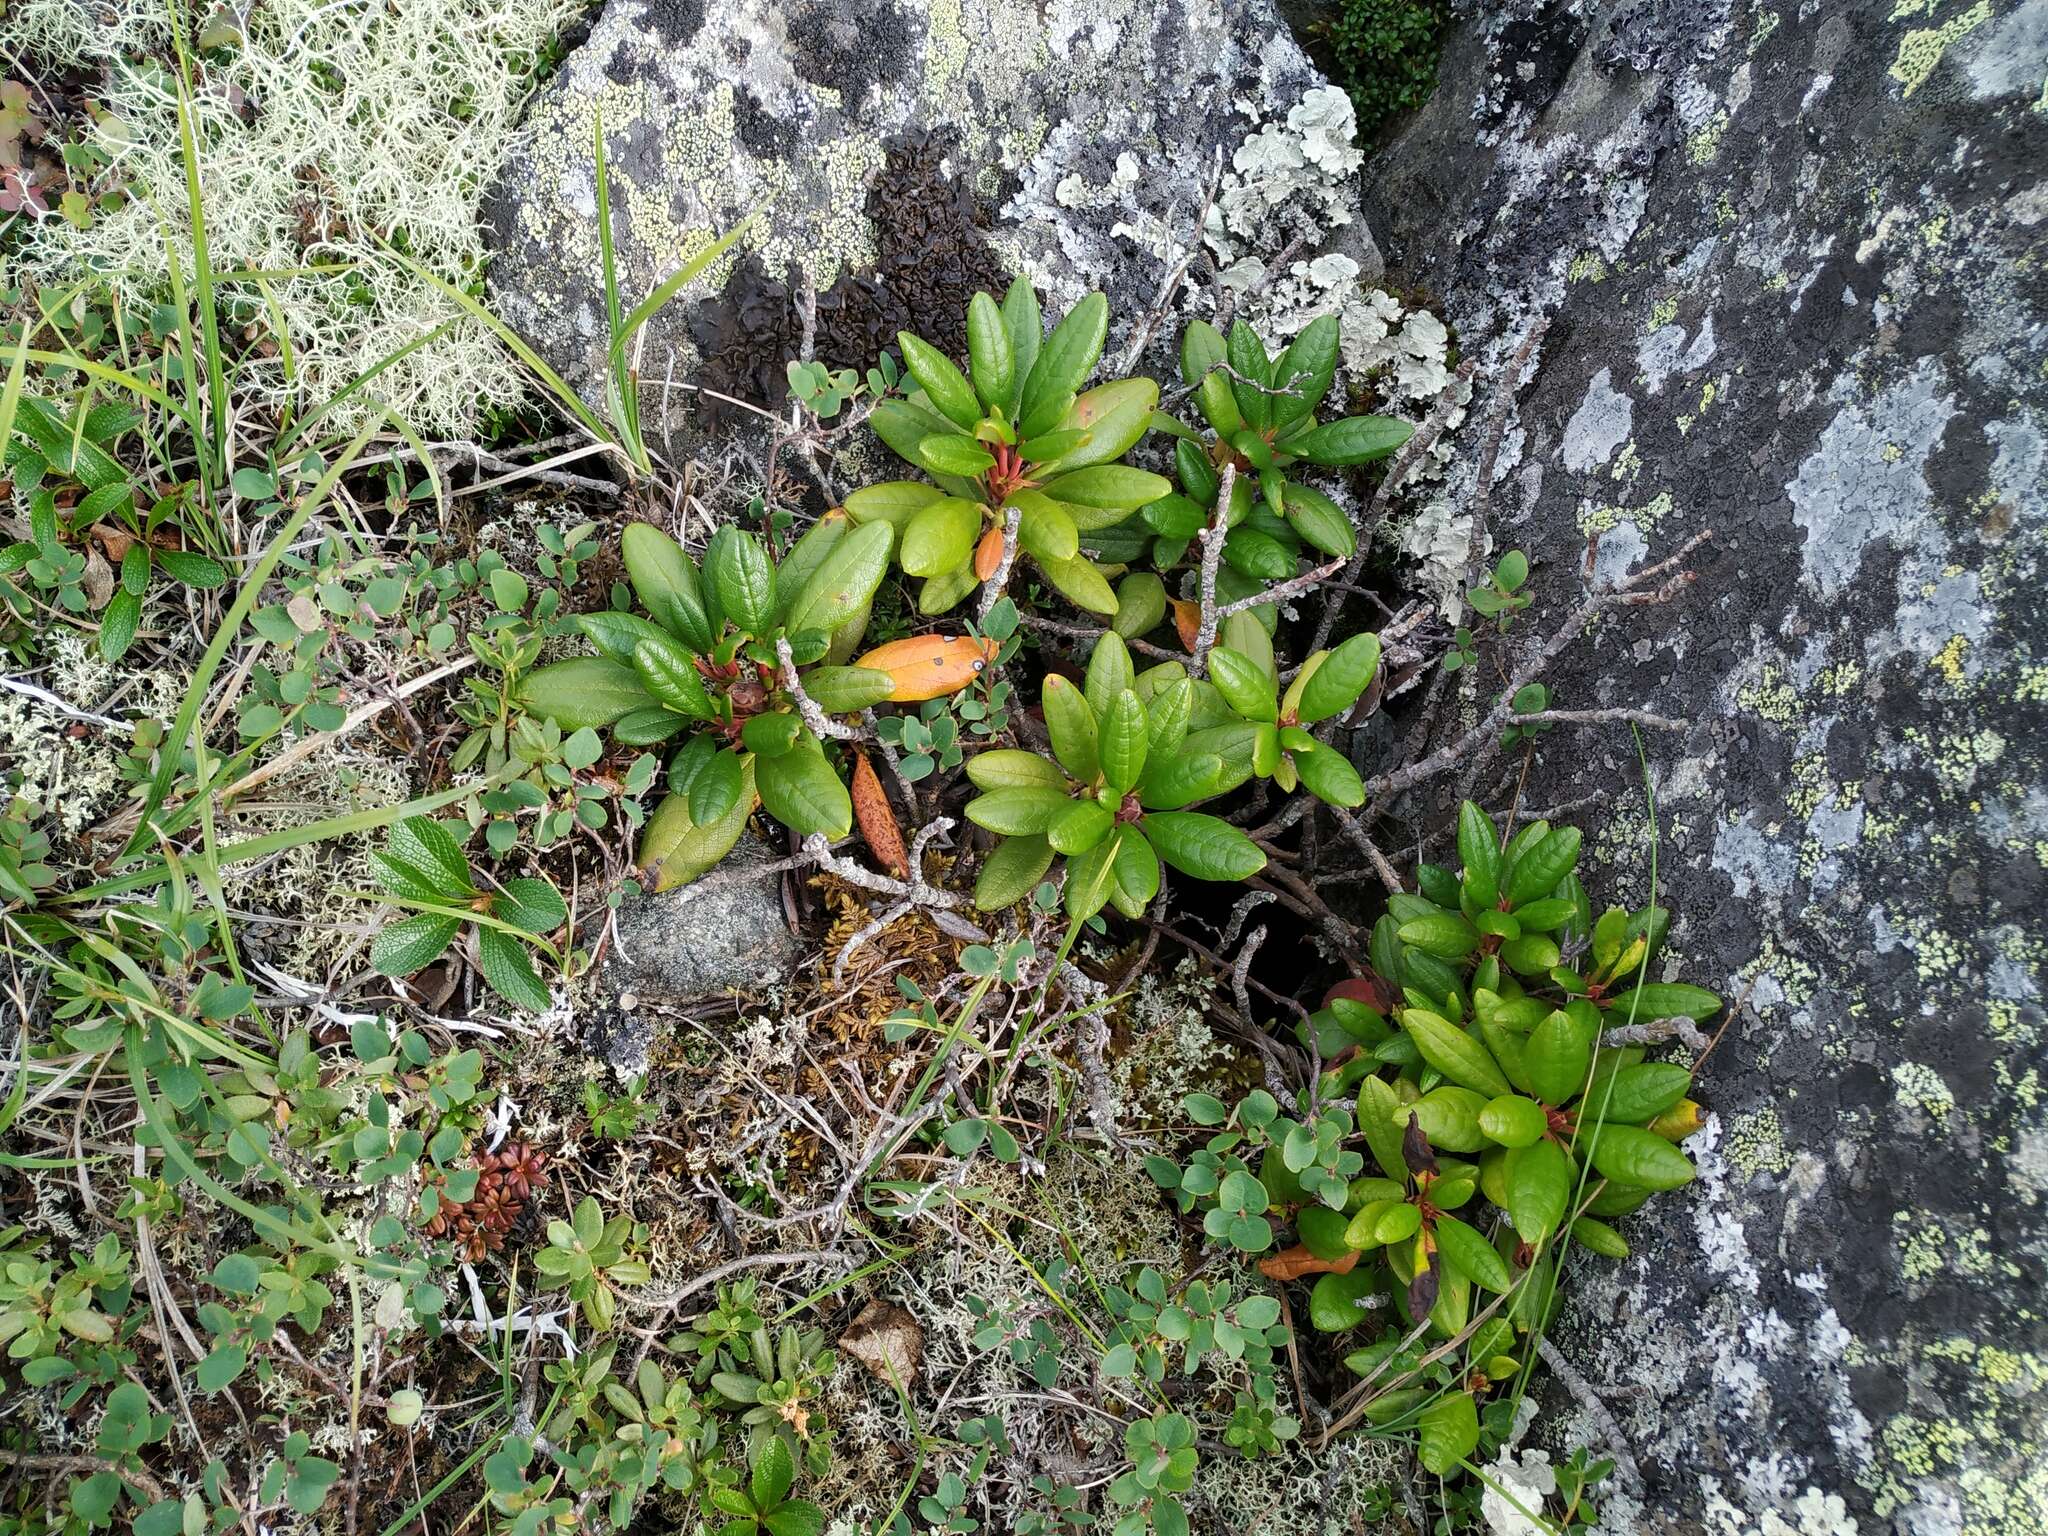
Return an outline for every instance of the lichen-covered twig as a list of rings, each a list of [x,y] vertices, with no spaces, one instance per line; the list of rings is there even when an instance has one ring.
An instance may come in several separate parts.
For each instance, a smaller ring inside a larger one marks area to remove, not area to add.
[[[907,862],[915,884],[878,916],[853,935],[841,949],[833,964],[832,977],[835,986],[841,981],[845,965],[852,954],[920,904],[919,890],[934,892],[922,879],[922,860],[925,849],[933,838],[952,826],[951,819],[942,817],[920,828],[912,841]]]
[[[1486,424],[1470,510],[1472,524],[1468,556],[1471,581],[1476,584],[1483,580],[1483,558],[1487,538],[1486,516],[1489,509],[1498,455],[1510,410],[1520,386],[1521,374],[1546,332],[1549,322],[1547,316],[1539,316],[1500,376]]]
[[[1021,519],[1021,509],[1012,503],[1005,510],[1000,559],[996,569],[984,583],[978,606],[977,622],[985,625],[993,608],[1005,593],[1016,557]]]
[[[1343,807],[1332,806],[1328,808],[1342,831],[1365,855],[1385,888],[1391,894],[1401,893],[1405,888],[1400,876],[1391,863],[1371,839],[1356,817]]]
[[[1358,523],[1358,547],[1339,580],[1329,585],[1326,603],[1309,651],[1323,649],[1328,643],[1348,589],[1355,586],[1370,555],[1373,536],[1394,492],[1404,483],[1415,464],[1429,452],[1446,427],[1461,388],[1469,384],[1474,372],[1474,364],[1468,360],[1439,393],[1427,415],[1390,463]]]
[[[860,740],[864,735],[860,728],[846,725],[830,718],[803,688],[787,637],[777,636],[776,647],[784,687],[794,700],[805,725],[820,739]]]
[[[1032,614],[1020,614],[1020,623],[1027,628],[1092,644],[1107,632],[1107,626],[1093,626],[1048,618]],[[1132,638],[1126,641],[1127,647],[1134,652],[1164,661],[1186,662],[1184,654],[1141,639]]]
[[[1105,1058],[1111,1034],[1107,1016],[1108,990],[1069,962],[1062,962],[1058,975],[1060,985],[1076,1015],[1075,1054],[1090,1118],[1111,1146],[1121,1147],[1127,1144],[1118,1127],[1115,1102]]]
[[[1516,670],[1495,707],[1475,726],[1458,739],[1421,760],[1366,781],[1368,797],[1395,795],[1462,765],[1471,774],[1498,745],[1501,731],[1516,715],[1512,701],[1522,688],[1539,677],[1599,614],[1611,608],[1660,604],[1669,601],[1697,578],[1692,571],[1674,570],[1713,535],[1711,528],[1699,532],[1668,559],[1627,576],[1612,587],[1597,590],[1575,609],[1531,658]]]
[[[1671,1017],[1642,1021],[1609,1029],[1601,1036],[1601,1044],[1607,1048],[1636,1044],[1660,1044],[1675,1038],[1692,1051],[1702,1054],[1709,1048],[1711,1041],[1691,1018]]]
[[[1640,1493],[1644,1486],[1639,1466],[1634,1459],[1628,1442],[1612,1413],[1594,1389],[1548,1338],[1538,1334],[1537,1345],[1539,1356],[1592,1420],[1606,1439],[1615,1461],[1634,1493]]]
[[[1218,622],[1216,591],[1218,569],[1229,526],[1228,514],[1234,492],[1237,471],[1235,462],[1223,465],[1215,508],[1199,537],[1202,552],[1199,589],[1200,621],[1189,668],[1190,674],[1197,678],[1205,677],[1208,654],[1215,641]]]
[[[1312,589],[1342,568],[1346,558],[1340,556],[1297,576],[1224,605],[1217,610],[1217,620],[1269,603],[1284,603]]]

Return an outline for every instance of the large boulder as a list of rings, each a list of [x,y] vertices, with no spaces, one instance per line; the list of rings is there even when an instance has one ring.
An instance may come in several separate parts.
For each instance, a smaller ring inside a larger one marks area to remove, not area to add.
[[[1713,1112],[1694,1189],[1655,1201],[1629,1231],[1636,1257],[1578,1286],[1565,1348],[1635,1446],[1647,1490],[1613,1502],[1610,1525],[1672,1532],[2011,1536],[2048,1529],[2048,1112],[2044,1112],[2041,917],[2048,894],[2048,647],[2041,565],[2048,442],[2048,98],[2048,3],[1914,0],[1741,7],[1704,0],[1477,6],[1454,34],[1435,101],[1369,172],[1367,212],[1396,272],[1441,294],[1463,350],[1501,370],[1541,316],[1550,320],[1500,458],[1490,517],[1495,544],[1529,551],[1545,598],[1519,632],[1541,636],[1577,601],[1586,539],[1599,532],[1605,577],[1713,529],[1678,604],[1611,615],[1549,675],[1557,706],[1643,705],[1690,723],[1679,737],[1645,734],[1657,788],[1659,897],[1676,909],[1684,974],[1740,1001],[1702,1082]],[[1546,738],[1526,803],[1595,798],[1615,819],[1599,846],[1636,900],[1646,899],[1642,781],[1626,727]],[[1577,1415],[1563,1438],[1603,1444],[1595,1415]]]
[[[787,401],[783,364],[801,349],[805,285],[816,289],[815,354],[827,364],[864,368],[906,328],[963,352],[966,299],[1027,271],[1055,311],[1097,286],[1113,301],[1109,360],[1123,356],[1165,281],[1195,250],[1197,221],[1207,207],[1206,258],[1193,271],[1197,307],[1210,295],[1209,258],[1230,285],[1297,308],[1379,275],[1378,255],[1356,214],[1358,165],[1351,103],[1310,64],[1266,0],[1067,0],[1032,6],[1005,0],[734,0],[613,0],[537,102],[493,204],[492,302],[580,390],[602,397],[605,308],[595,216],[594,127],[602,113],[622,292],[629,306],[713,238],[753,216],[743,237],[709,274],[717,297],[673,305],[648,328],[639,358],[649,424],[680,426],[734,427],[748,416],[718,395],[773,409]],[[1155,346],[1171,345],[1177,323],[1156,328]]]

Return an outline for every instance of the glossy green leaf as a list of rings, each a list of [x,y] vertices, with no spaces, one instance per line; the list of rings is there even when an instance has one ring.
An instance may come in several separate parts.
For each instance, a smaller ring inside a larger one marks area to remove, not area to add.
[[[1181,872],[1197,879],[1231,881],[1246,879],[1265,867],[1266,855],[1248,836],[1222,819],[1197,812],[1162,811],[1146,814],[1142,824],[1145,834],[1162,860]]]
[[[651,523],[630,522],[621,535],[621,556],[637,600],[650,617],[689,649],[707,654],[714,640],[697,568],[675,540]]]
[[[1057,591],[1078,607],[1105,617],[1113,616],[1117,607],[1116,595],[1100,569],[1084,555],[1065,561],[1039,560],[1038,565]]]
[[[1218,645],[1211,650],[1209,657],[1210,678],[1233,710],[1248,720],[1270,722],[1277,718],[1277,702],[1270,674],[1251,658],[1227,645]]]
[[[930,578],[968,565],[982,528],[982,508],[964,499],[950,498],[928,504],[913,517],[902,534],[899,561],[907,575]]]
[[[1295,713],[1303,724],[1311,725],[1339,715],[1350,709],[1373,679],[1379,665],[1381,649],[1378,637],[1369,633],[1352,636],[1324,657],[1303,685]]]
[[[810,630],[834,632],[864,613],[886,573],[896,533],[886,520],[855,528],[839,539],[786,611],[785,626],[793,634]]]
[[[1653,1132],[1627,1125],[1605,1124],[1594,1131],[1590,1158],[1597,1172],[1615,1183],[1656,1191],[1674,1189],[1690,1182],[1696,1174],[1692,1164],[1678,1148]]]
[[[1326,1333],[1344,1332],[1361,1325],[1378,1314],[1363,1304],[1375,1294],[1377,1276],[1371,1267],[1361,1264],[1345,1274],[1327,1273],[1318,1276],[1310,1291],[1309,1320],[1315,1330]]]
[[[1121,913],[1134,918],[1142,914],[1157,895],[1161,881],[1161,865],[1157,854],[1139,827],[1121,839],[1112,861],[1116,889],[1111,899]]]
[[[1234,322],[1226,338],[1226,356],[1233,374],[1230,383],[1237,410],[1246,428],[1256,431],[1264,431],[1272,423],[1272,398],[1262,387],[1269,383],[1270,360],[1256,334],[1243,319]]]
[[[1071,470],[1118,460],[1141,439],[1154,420],[1158,394],[1157,382],[1147,378],[1131,378],[1107,383],[1079,393],[1060,419],[1061,431],[1081,431],[1086,435],[1078,444],[1060,448],[1055,458],[1050,445],[1040,446],[1041,436],[1033,436],[1034,452],[1046,456],[1041,462],[1046,469]]]
[[[755,788],[765,809],[784,825],[801,834],[820,833],[834,840],[847,835],[851,829],[852,810],[849,792],[816,744],[802,744],[779,758],[755,758]]]
[[[1479,1113],[1480,1130],[1491,1140],[1504,1146],[1518,1148],[1531,1145],[1545,1133],[1549,1121],[1542,1105],[1520,1094],[1508,1093],[1494,1097]]]
[[[1508,872],[1504,885],[1511,904],[1517,906],[1548,896],[1577,863],[1582,834],[1578,827],[1563,827],[1549,832],[1541,841],[1519,855]]]
[[[974,900],[977,907],[986,911],[1007,907],[1029,895],[1043,879],[1055,855],[1044,835],[1003,838],[985,861],[976,881]]]
[[[967,777],[978,788],[985,790],[1035,787],[1046,788],[1065,793],[1068,779],[1057,766],[1035,753],[1014,749],[992,749],[969,758],[965,766]]]
[[[659,702],[647,691],[637,670],[602,657],[579,657],[540,668],[523,679],[516,690],[517,700],[527,712],[551,720],[566,732],[585,727],[602,728],[632,711],[646,708]]]
[[[1079,550],[1079,531],[1069,510],[1041,492],[1027,489],[1014,493],[1007,504],[1018,508],[1018,543],[1024,550],[1040,561],[1065,561],[1075,557]]]
[[[1563,1010],[1553,1011],[1532,1029],[1522,1053],[1522,1071],[1535,1095],[1548,1105],[1565,1105],[1583,1088],[1591,1060],[1592,1042],[1589,1032]]]
[[[1044,494],[1060,502],[1080,506],[1123,511],[1134,511],[1174,492],[1173,483],[1162,476],[1123,464],[1104,463],[1058,475],[1043,485]]]
[[[1332,499],[1314,488],[1290,480],[1285,482],[1284,516],[1304,542],[1325,554],[1340,557],[1348,557],[1356,552],[1356,532],[1350,519]]]
[[[1013,391],[1017,383],[1014,354],[1010,335],[996,302],[987,293],[977,293],[970,302],[967,317],[967,338],[970,369],[975,391],[988,408],[1008,414]]]
[[[980,420],[982,412],[974,390],[956,365],[938,349],[911,332],[901,330],[896,338],[909,375],[923,391],[931,405],[962,429],[971,431]]]
[[[1082,784],[1093,784],[1099,773],[1099,724],[1082,690],[1057,673],[1046,676],[1041,692],[1042,710],[1055,757],[1071,777]]]
[[[922,481],[886,481],[866,486],[847,494],[844,505],[855,525],[864,526],[878,521],[888,523],[900,532],[922,507],[946,495],[941,488]]]
[[[755,759],[727,752],[716,754],[704,772],[707,776],[716,768],[717,758],[729,758],[740,766],[741,792],[719,817],[698,819],[692,816],[691,802],[703,786],[701,778],[687,793],[672,793],[664,798],[648,821],[639,841],[640,864],[653,890],[664,891],[689,883],[716,865],[735,845],[757,798],[754,787]]]
[[[1122,638],[1111,632],[1099,637],[1091,651],[1085,674],[1084,697],[1099,718],[1122,693],[1131,688],[1135,680],[1135,670],[1128,650]]]
[[[1624,1018],[1632,1017],[1639,1021],[1683,1016],[1704,1023],[1721,1009],[1722,1002],[1717,994],[1700,987],[1677,983],[1646,983],[1619,995],[1603,1005],[1612,1013]]]
[[[937,475],[969,478],[982,474],[994,464],[993,456],[973,438],[960,433],[946,432],[926,435],[917,441],[911,455],[911,460]]]
[[[1323,315],[1308,323],[1271,368],[1271,385],[1282,393],[1273,398],[1272,425],[1281,432],[1312,415],[1334,380],[1339,352],[1339,325],[1335,315]]]
[[[966,803],[965,813],[970,821],[991,831],[1007,836],[1046,835],[1056,820],[1077,802],[1061,791],[1042,787],[1019,787],[989,791]]]
[[[1453,1082],[1476,1091],[1490,1098],[1511,1092],[1511,1087],[1486,1048],[1462,1029],[1439,1016],[1426,1010],[1411,1008],[1400,1013],[1400,1023],[1416,1043],[1426,1061]]]
[[[1441,1477],[1451,1476],[1478,1446],[1479,1422],[1475,1400],[1469,1392],[1455,1392],[1439,1398],[1423,1409],[1418,1417],[1418,1457],[1425,1469]]]
[[[688,786],[687,795],[690,820],[699,828],[721,824],[743,797],[751,798],[752,791],[746,759],[737,751],[726,750],[713,753]]]
[[[1100,712],[1098,732],[1098,759],[1100,771],[1108,787],[1121,796],[1134,788],[1142,775],[1149,747],[1149,722],[1146,709],[1135,693],[1127,687],[1107,699],[1107,707]],[[1091,663],[1091,690],[1094,682],[1094,667]]]
[[[1287,446],[1289,452],[1310,462],[1326,466],[1347,466],[1365,463],[1385,457],[1403,445],[1413,433],[1412,424],[1394,419],[1360,415],[1327,422],[1291,440]]]
[[[577,615],[570,620],[572,627],[589,639],[602,656],[612,661],[632,665],[634,648],[642,639],[653,638],[675,645],[679,642],[673,632],[639,615],[614,611],[601,611]]]
[[[812,669],[802,675],[801,681],[808,696],[829,714],[854,713],[886,701],[896,685],[894,677],[885,670],[853,666],[825,666]]]
[[[634,668],[645,691],[661,704],[689,718],[708,719],[715,712],[693,657],[677,643],[664,637],[647,636],[637,642],[634,653]]]
[[[1434,1225],[1441,1256],[1473,1283],[1494,1294],[1505,1294],[1512,1284],[1512,1277],[1506,1263],[1490,1242],[1472,1227],[1456,1217],[1441,1214]]]
[[[1167,610],[1167,596],[1164,584],[1160,577],[1148,571],[1137,571],[1124,576],[1116,585],[1117,609],[1111,621],[1111,631],[1128,640],[1140,638],[1154,629],[1164,620]]]
[[[1028,278],[1020,274],[1013,281],[1000,306],[1012,356],[1012,382],[1005,411],[1015,417],[1025,381],[1034,368],[1043,342],[1043,323],[1037,297]]]
[[[1294,750],[1291,755],[1302,785],[1324,803],[1346,808],[1355,808],[1364,804],[1366,796],[1363,780],[1348,758],[1333,748],[1317,743],[1308,748]]]
[[[1091,293],[1074,306],[1047,337],[1024,380],[1018,414],[1019,429],[1026,438],[1053,427],[1096,365],[1106,338],[1109,305],[1101,293]]]
[[[1473,953],[1479,946],[1481,937],[1474,925],[1458,913],[1435,912],[1404,922],[1398,930],[1401,942],[1409,947],[1443,959],[1460,959]]]
[[[1093,799],[1066,802],[1045,827],[1046,842],[1057,852],[1071,857],[1093,848],[1108,835],[1114,823],[1111,813]]]
[[[1572,1173],[1568,1158],[1553,1141],[1543,1140],[1509,1154],[1505,1166],[1507,1208],[1516,1231],[1524,1242],[1536,1243],[1554,1230],[1563,1217],[1569,1201]]]
[[[1654,1119],[1678,1103],[1690,1087],[1692,1074],[1687,1068],[1672,1062],[1647,1062],[1621,1068],[1606,1083],[1597,1078],[1587,1094],[1583,1109],[1609,1122],[1637,1124]]]

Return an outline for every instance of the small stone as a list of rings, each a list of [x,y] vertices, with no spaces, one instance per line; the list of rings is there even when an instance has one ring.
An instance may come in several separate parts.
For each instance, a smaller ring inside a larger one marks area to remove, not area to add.
[[[765,872],[756,877],[727,878],[733,870],[774,861],[774,853],[752,832],[743,835],[713,881],[640,897],[621,906],[618,916],[618,946],[608,972],[622,1009],[630,996],[635,1007],[651,1001],[678,1002],[769,988],[787,979],[802,956],[802,945],[790,930],[782,906],[780,873]]]

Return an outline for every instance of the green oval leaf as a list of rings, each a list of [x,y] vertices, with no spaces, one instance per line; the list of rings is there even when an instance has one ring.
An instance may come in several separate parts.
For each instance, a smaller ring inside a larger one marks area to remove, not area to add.
[[[1180,872],[1196,879],[1230,881],[1246,879],[1265,867],[1266,855],[1246,834],[1221,819],[1201,813],[1181,811],[1163,811],[1148,813],[1139,825],[1161,859]]]
[[[960,568],[968,564],[981,529],[982,509],[974,503],[957,497],[931,503],[912,518],[904,532],[898,561],[908,575],[932,578]]]
[[[549,719],[566,731],[607,726],[624,715],[659,703],[646,689],[636,669],[602,657],[582,657],[544,666],[523,679],[516,691],[517,702],[530,713]]]
[[[897,341],[907,370],[934,407],[961,428],[970,431],[979,423],[981,412],[975,392],[957,366],[939,350],[911,332],[899,331]]]
[[[755,787],[765,809],[784,825],[804,835],[819,833],[836,840],[851,831],[852,811],[850,795],[815,741],[807,738],[794,749],[779,757],[754,759]]]
[[[1357,416],[1327,422],[1290,441],[1286,450],[1299,458],[1324,466],[1345,466],[1361,464],[1385,457],[1399,448],[1411,437],[1415,428],[1408,422],[1374,416]]]

